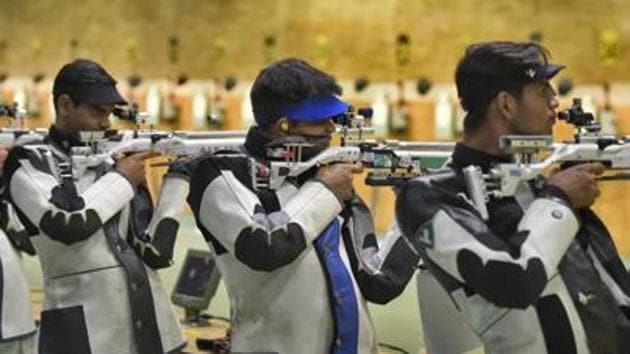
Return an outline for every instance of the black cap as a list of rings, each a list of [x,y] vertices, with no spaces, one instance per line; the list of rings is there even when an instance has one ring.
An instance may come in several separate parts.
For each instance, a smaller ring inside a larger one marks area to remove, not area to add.
[[[84,102],[92,105],[111,104],[125,104],[127,103],[115,87],[117,82],[101,65],[93,61],[86,59],[76,59],[76,60],[63,66],[55,78],[53,86],[53,96],[57,97],[62,94],[68,94],[75,102]]]
[[[565,66],[549,63],[549,51],[538,43],[487,42],[472,45],[468,48],[465,55],[458,64],[455,78],[458,92],[463,108],[468,112],[484,109],[493,98],[502,90],[513,92],[520,89],[530,83],[549,80],[555,76]]]

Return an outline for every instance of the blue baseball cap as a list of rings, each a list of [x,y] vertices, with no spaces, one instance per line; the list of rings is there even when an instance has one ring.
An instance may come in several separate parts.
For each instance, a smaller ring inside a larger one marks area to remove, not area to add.
[[[304,100],[286,107],[280,110],[281,114],[290,120],[297,121],[315,121],[333,118],[347,112],[350,107],[351,106],[334,95],[313,95]]]

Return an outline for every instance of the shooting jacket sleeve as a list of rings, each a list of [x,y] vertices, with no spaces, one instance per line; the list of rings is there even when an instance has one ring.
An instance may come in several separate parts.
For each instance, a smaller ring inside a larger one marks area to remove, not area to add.
[[[5,233],[10,242],[15,249],[33,256],[37,253],[30,239],[31,235],[21,222],[16,212],[15,208],[8,199],[8,192],[5,187],[6,181],[2,176],[3,171],[0,171],[0,182],[2,185],[0,188],[0,226]]]
[[[550,197],[537,198],[527,207],[514,235],[495,235],[473,209],[459,197],[422,179],[418,179],[404,185],[398,196],[396,206],[397,220],[404,235],[435,273],[446,274],[466,288],[498,306],[523,309],[534,303],[538,299],[550,278],[556,274],[558,265],[579,229],[578,220],[572,210],[564,201]]]
[[[10,200],[15,206],[21,221],[31,235],[40,231],[52,239],[66,244],[70,244],[87,239],[100,229],[104,223],[126,206],[134,196],[134,188],[126,178],[115,171],[107,173],[79,194],[73,182],[60,183],[53,174],[46,156],[50,151],[16,147],[12,150],[7,159],[4,170]]]
[[[180,223],[179,223],[185,202],[189,192],[189,181],[187,177],[179,174],[169,173],[165,175],[161,188],[157,205],[154,211],[145,233],[142,237],[136,237],[134,240],[134,246],[137,252],[143,259],[146,264],[154,269],[159,269],[167,267],[172,264],[173,251]]]
[[[402,236],[396,224],[392,224],[380,246],[375,235],[371,212],[362,200],[355,194],[344,211],[347,220],[343,232],[345,242],[353,272],[363,295],[368,301],[380,304],[384,304],[394,299],[402,293],[412,276],[420,261],[419,255]]]
[[[215,156],[204,160],[199,163],[191,180],[191,192],[188,200],[195,216],[199,227],[207,241],[211,243],[219,256],[225,252],[230,252],[240,261],[253,270],[264,271],[273,271],[291,263],[301,256],[319,235],[342,210],[342,204],[331,190],[321,182],[313,180],[306,182],[281,205],[277,205],[277,210],[266,210],[258,194],[248,187],[247,176],[250,170],[247,166],[249,158],[223,158]]]
[[[12,244],[17,250],[24,252],[32,256],[36,255],[36,251],[30,239],[30,235],[27,229],[23,225],[18,217],[12,204],[3,201],[2,210],[3,220],[2,219],[3,226],[2,228]]]

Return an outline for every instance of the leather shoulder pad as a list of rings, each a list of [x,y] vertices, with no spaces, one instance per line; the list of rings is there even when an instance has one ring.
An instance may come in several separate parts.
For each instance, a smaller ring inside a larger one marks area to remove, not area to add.
[[[195,169],[190,182],[190,193],[188,199],[190,205],[193,210],[198,210],[200,206],[203,193],[208,185],[225,171],[231,171],[240,183],[251,188],[254,182],[252,178],[251,169],[251,164],[255,162],[246,155],[240,154],[218,154],[206,157],[200,161]]]
[[[436,212],[442,207],[446,205],[468,205],[461,198],[457,196],[458,187],[461,183],[460,179],[452,169],[444,169],[413,179],[402,185],[397,194],[396,207],[396,216],[398,224],[403,234],[409,236],[414,235],[417,229],[431,219]]]
[[[48,146],[39,144],[38,145],[20,146],[14,146],[9,153],[3,168],[3,175],[7,183],[9,181],[13,174],[21,165],[21,160],[28,160],[34,168],[48,174],[53,174],[51,167],[45,155],[49,150]]]

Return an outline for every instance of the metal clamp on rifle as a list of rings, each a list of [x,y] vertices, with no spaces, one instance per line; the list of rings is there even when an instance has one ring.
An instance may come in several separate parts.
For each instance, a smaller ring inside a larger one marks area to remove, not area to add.
[[[268,147],[267,154],[269,162],[267,168],[258,168],[256,172],[255,187],[260,188],[278,189],[287,178],[297,177],[312,169],[334,163],[349,163],[361,161],[361,151],[358,147],[342,146],[329,147],[312,157],[313,153],[307,150],[316,147],[301,137],[295,136],[290,136],[281,141],[277,142],[272,146]]]
[[[139,108],[137,103],[134,102],[130,104],[125,106],[117,106],[113,109],[112,114],[118,118],[122,120],[133,122],[137,126],[135,127],[140,127],[146,123],[150,115],[146,112],[140,112]]]
[[[577,98],[574,98],[572,107],[558,113],[558,118],[567,122],[575,127],[574,143],[592,143],[596,144],[602,149],[609,145],[624,143],[613,135],[605,135],[601,134],[601,126],[597,121],[593,114],[588,112],[583,111],[581,99]],[[625,142],[629,141],[626,137]]]
[[[486,205],[490,198],[502,198],[514,195],[519,185],[524,181],[532,180],[541,174],[550,165],[551,161],[540,162],[540,152],[550,151],[555,147],[551,135],[531,136],[525,136],[509,135],[500,137],[499,146],[503,152],[513,156],[513,162],[507,163],[501,163],[494,166],[486,173],[478,166],[469,166],[463,169],[463,172],[469,199],[485,221],[489,216]]]
[[[359,108],[355,110],[355,107],[350,106],[347,112],[339,116],[335,117],[334,121],[337,126],[337,131],[341,136],[341,146],[346,146],[350,140],[362,140],[366,138],[374,132],[373,128],[369,126],[369,122],[373,115],[373,108]]]
[[[394,186],[399,185],[410,179],[423,175],[431,170],[442,167],[451,155],[454,148],[454,143],[426,142],[409,142],[394,140],[385,140],[381,142],[365,142],[358,145],[363,153],[363,163],[366,168],[370,169],[367,174],[365,181],[366,184],[372,186]]]
[[[566,121],[569,124],[573,125],[576,131],[574,137],[575,143],[585,142],[601,138],[601,126],[597,121],[592,113],[583,111],[581,98],[574,98],[573,101],[572,106],[568,109],[558,112],[558,119]]]

